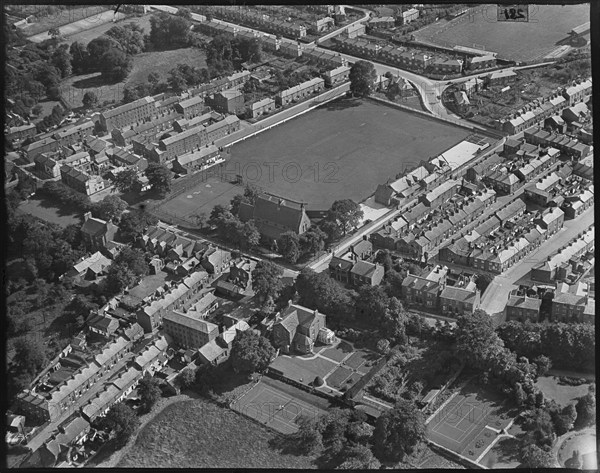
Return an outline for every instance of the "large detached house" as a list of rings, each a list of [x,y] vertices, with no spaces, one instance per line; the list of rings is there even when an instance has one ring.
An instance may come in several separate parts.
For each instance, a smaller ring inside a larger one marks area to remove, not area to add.
[[[253,219],[259,232],[264,236],[276,240],[284,233],[290,231],[300,235],[306,232],[310,226],[310,220],[306,213],[304,204],[285,199],[268,194],[261,194],[255,200],[254,205],[242,202],[239,208],[239,217],[243,222]]]
[[[296,351],[304,354],[311,353],[320,331],[325,328],[326,317],[316,310],[312,310],[302,306],[290,303],[277,317],[273,329],[273,336],[274,346],[281,349],[285,352]]]

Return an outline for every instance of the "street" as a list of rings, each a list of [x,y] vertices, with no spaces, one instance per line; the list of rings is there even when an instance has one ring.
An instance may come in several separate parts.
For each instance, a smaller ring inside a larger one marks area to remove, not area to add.
[[[516,284],[529,279],[528,275],[532,267],[546,260],[546,258],[554,253],[588,227],[594,220],[594,207],[592,206],[576,218],[572,220],[565,220],[563,228],[554,235],[537,249],[504,273],[496,277],[492,283],[488,286],[482,299],[480,308],[491,315],[502,313],[508,300],[508,296],[511,290],[517,287]]]

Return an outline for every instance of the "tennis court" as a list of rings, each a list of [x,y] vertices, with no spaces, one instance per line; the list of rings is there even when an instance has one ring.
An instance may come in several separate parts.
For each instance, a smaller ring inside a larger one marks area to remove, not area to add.
[[[498,396],[493,393],[467,385],[441,410],[434,417],[429,423],[427,427],[429,439],[445,447],[475,460],[487,445],[505,428],[518,412]]]
[[[309,403],[295,397],[272,386],[260,381],[247,393],[232,404],[231,408],[236,411],[246,415],[265,425],[285,434],[293,433],[299,430],[296,421],[299,416],[319,416],[326,413],[326,411]]]
[[[476,400],[475,396],[467,396],[459,395],[440,412],[429,425],[430,439],[439,444],[459,453],[461,453],[475,436],[485,428],[486,416],[486,405],[481,402]]]

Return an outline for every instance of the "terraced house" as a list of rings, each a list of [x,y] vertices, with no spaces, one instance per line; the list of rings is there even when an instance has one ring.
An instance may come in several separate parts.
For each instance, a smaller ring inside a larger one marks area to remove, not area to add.
[[[147,96],[130,103],[102,112],[99,116],[99,120],[102,128],[108,132],[111,132],[113,128],[120,128],[143,122],[147,119],[153,117],[156,113],[157,107],[153,97]]]
[[[275,100],[279,106],[285,106],[308,97],[309,96],[314,93],[324,89],[324,80],[321,78],[314,78],[295,86],[284,90],[277,93]]]

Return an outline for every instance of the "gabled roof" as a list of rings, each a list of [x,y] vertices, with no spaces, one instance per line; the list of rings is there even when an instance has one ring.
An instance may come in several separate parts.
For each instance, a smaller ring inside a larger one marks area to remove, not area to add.
[[[368,277],[372,276],[375,271],[379,268],[381,268],[381,266],[377,264],[364,261],[357,261],[351,269],[351,273],[357,275],[364,277]]]
[[[108,225],[106,221],[97,218],[91,217],[86,220],[82,226],[81,231],[91,236],[97,236],[106,233],[108,229]]]
[[[466,302],[473,302],[476,296],[476,291],[473,291],[463,288],[447,286],[440,294],[440,298],[444,298],[457,301]]]

